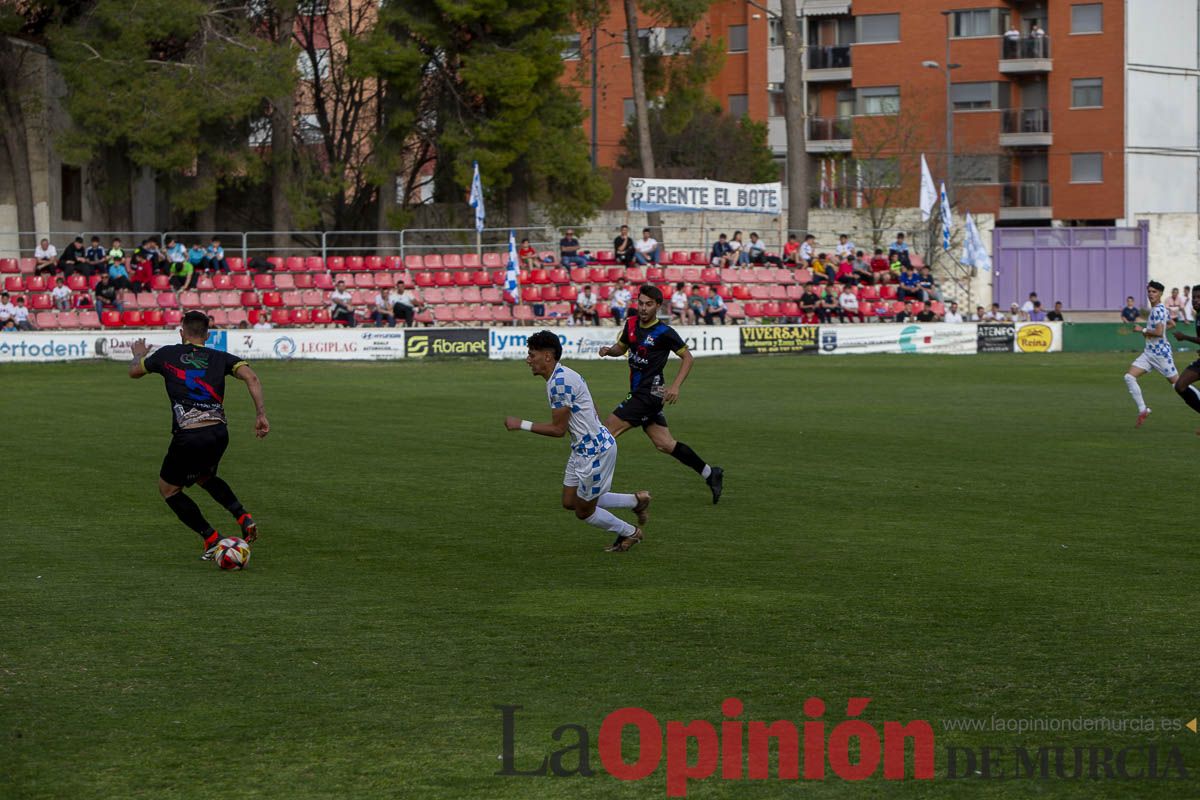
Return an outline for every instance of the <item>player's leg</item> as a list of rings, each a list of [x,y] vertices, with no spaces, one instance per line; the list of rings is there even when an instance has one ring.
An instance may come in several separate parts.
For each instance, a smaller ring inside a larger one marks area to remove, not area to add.
[[[616,415],[617,411],[621,409],[618,405],[618,409],[613,411],[605,421],[604,425],[615,438],[618,437],[632,427],[632,423]]]
[[[170,483],[160,476],[158,486],[161,496],[182,523],[196,532],[204,543],[205,551],[201,558],[205,560],[211,560],[219,535],[204,516],[198,505],[183,490],[183,486]]]
[[[1140,426],[1150,412],[1144,401],[1141,389],[1137,379],[1152,368],[1147,356],[1144,352],[1132,363],[1124,377],[1127,388],[1138,409],[1138,418],[1135,426]]]
[[[196,446],[194,433],[183,432],[174,436],[161,465],[158,486],[161,496],[181,522],[201,536],[205,547],[203,558],[210,559],[220,535],[204,516],[197,504],[184,492],[184,488],[194,482],[196,472],[206,472],[203,449]]]
[[[625,493],[607,492],[598,499],[597,506],[603,509],[631,509],[637,517],[638,525],[645,525],[648,519],[648,510],[652,500],[652,494],[647,490],[641,490],[634,493]]]
[[[574,474],[568,481],[576,483],[575,489],[574,508],[576,517],[590,525],[617,534],[617,538],[607,550],[615,552],[624,552],[641,540],[643,535],[641,529],[620,519],[599,505],[599,499],[608,493],[615,470],[617,449],[613,447],[603,453],[592,456],[572,456],[570,467]]]
[[[1193,384],[1200,379],[1200,361],[1196,361],[1182,371],[1173,383],[1175,390],[1186,403],[1194,410],[1200,413],[1200,391]]]
[[[718,503],[723,489],[723,468],[716,466],[711,466],[686,444],[673,439],[664,417],[660,414],[659,421],[646,425],[644,430],[659,451],[667,454],[694,470],[706,481],[712,492],[713,504]]]
[[[196,477],[195,482],[208,492],[213,499],[229,511],[238,523],[245,541],[252,544],[257,538],[257,527],[253,518],[246,510],[229,485],[216,474],[221,460],[228,446],[228,429],[224,426],[212,426],[194,434],[199,438],[198,446],[202,451],[201,463],[207,466],[203,474]]]

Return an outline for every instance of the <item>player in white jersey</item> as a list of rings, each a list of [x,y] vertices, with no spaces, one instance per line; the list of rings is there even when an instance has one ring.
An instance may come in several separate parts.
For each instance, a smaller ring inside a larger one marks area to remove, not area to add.
[[[1157,371],[1167,379],[1169,383],[1175,384],[1179,375],[1173,359],[1172,349],[1165,335],[1170,323],[1170,316],[1165,306],[1161,301],[1164,285],[1156,281],[1151,281],[1146,288],[1150,311],[1146,327],[1134,326],[1133,330],[1142,334],[1145,339],[1144,352],[1133,361],[1124,377],[1128,390],[1138,407],[1138,415],[1135,427],[1140,427],[1152,411],[1146,406],[1137,378],[1150,371]]]
[[[571,450],[563,480],[562,505],[588,524],[617,534],[616,541],[605,550],[611,552],[625,552],[644,539],[643,529],[620,519],[606,509],[631,508],[641,526],[645,524],[652,495],[644,490],[632,494],[609,492],[618,457],[616,440],[600,420],[586,382],[577,372],[561,364],[562,344],[558,336],[550,331],[541,331],[529,337],[527,362],[533,373],[547,380],[547,394],[552,413],[552,422],[538,423],[509,416],[504,423],[508,430],[522,430],[557,438],[570,434]]]

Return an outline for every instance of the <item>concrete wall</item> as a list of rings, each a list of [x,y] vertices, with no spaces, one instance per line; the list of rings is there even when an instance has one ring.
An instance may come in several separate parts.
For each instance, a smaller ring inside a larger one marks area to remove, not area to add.
[[[1148,246],[1148,273],[1150,278],[1161,282],[1168,288],[1200,284],[1200,219],[1193,213],[1172,214],[1138,214],[1133,223],[1147,219],[1150,223]]]

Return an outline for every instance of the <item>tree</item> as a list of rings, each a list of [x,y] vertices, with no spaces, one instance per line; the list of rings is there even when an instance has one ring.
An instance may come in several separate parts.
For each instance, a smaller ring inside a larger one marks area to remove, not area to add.
[[[757,183],[775,181],[778,173],[772,153],[767,143],[768,133],[766,124],[754,122],[747,117],[736,119],[720,112],[719,107],[708,106],[692,112],[682,130],[672,130],[667,113],[658,109],[651,109],[649,123],[653,145],[661,171],[674,177],[707,179],[743,183]],[[637,167],[637,132],[632,128],[627,128],[622,140],[622,153],[617,164],[623,168]]]
[[[808,169],[806,105],[803,89],[803,74],[805,51],[800,36],[796,0],[781,0],[781,24],[784,39],[785,89],[785,119],[787,158],[788,212],[788,229],[794,231],[807,231],[809,203],[808,186]]]

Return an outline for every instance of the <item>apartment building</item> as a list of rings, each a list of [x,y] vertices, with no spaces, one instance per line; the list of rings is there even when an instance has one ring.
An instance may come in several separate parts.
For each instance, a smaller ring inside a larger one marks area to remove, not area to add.
[[[915,205],[917,164],[923,152],[939,180],[954,171],[948,186],[973,210],[996,214],[997,225],[1106,224],[1128,222],[1145,213],[1197,213],[1199,155],[1200,15],[1195,0],[808,0],[800,2],[808,118],[807,157],[811,159],[814,205],[861,207],[863,182],[902,181],[896,201]],[[648,16],[641,19],[643,47],[668,55],[685,50],[689,38],[723,38],[728,50],[724,69],[708,90],[731,112],[769,123],[770,145],[781,160],[788,157],[783,120],[784,61],[778,1],[716,3],[693,29],[665,28]],[[624,124],[633,114],[622,4],[616,1],[597,37],[596,92],[591,91],[590,57],[591,31],[583,31],[563,52],[582,68],[567,70],[566,79],[580,88],[582,102],[597,115],[596,153],[599,165],[614,165]]]

